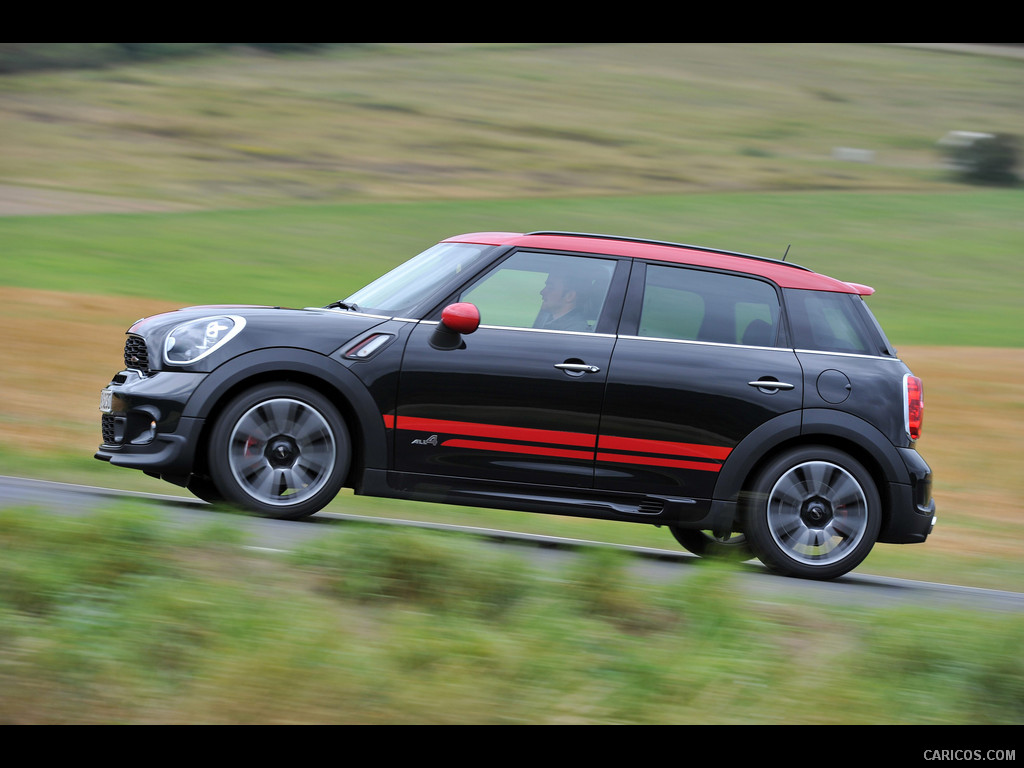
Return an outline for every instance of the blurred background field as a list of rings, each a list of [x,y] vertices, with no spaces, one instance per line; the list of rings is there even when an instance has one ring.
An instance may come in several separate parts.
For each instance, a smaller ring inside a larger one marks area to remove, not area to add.
[[[1024,227],[1022,187],[967,184],[948,168],[938,142],[952,130],[1019,134],[1024,116],[1024,61],[1012,56],[888,45],[852,44],[346,44],[270,50],[237,44],[194,55],[155,56],[87,50],[92,67],[15,70],[4,65],[15,52],[0,43],[0,311],[5,331],[0,353],[0,473],[164,493],[175,487],[91,459],[99,439],[98,392],[119,368],[124,330],[138,317],[165,309],[206,302],[324,306],[446,235],[475,230],[564,229],[650,237],[780,257],[878,290],[868,302],[904,358],[925,381],[926,412],[921,451],[935,470],[940,526],[924,546],[879,546],[858,571],[1024,591],[1021,459],[1024,442]],[[636,526],[345,497],[331,506],[339,512],[449,521],[675,549],[667,531]],[[997,710],[947,708],[938,722],[997,722],[1021,712],[1020,669],[997,654],[976,673],[1009,676]],[[908,642],[928,645],[926,624],[944,623],[969,635],[976,619],[909,619]],[[804,633],[811,622],[786,610],[778,631]],[[600,708],[581,721],[631,721],[620,710]],[[846,720],[885,720],[885,707]],[[431,721],[407,701],[405,719]],[[761,721],[749,707],[735,721]],[[1019,642],[1019,622],[1003,626]],[[659,721],[645,709],[636,722]],[[836,636],[852,636],[842,618]]]
[[[937,166],[936,143],[952,130],[1016,134],[1020,121],[1020,59],[885,45],[840,44],[341,44],[306,53],[270,54],[264,50],[232,48],[211,57],[123,58],[114,65],[76,70],[44,70],[4,76],[0,85],[2,183],[54,191],[121,197],[143,203],[214,208],[320,201],[557,197],[651,194],[728,190],[860,189],[868,190],[949,189]],[[850,162],[836,157],[867,157],[871,162]]]

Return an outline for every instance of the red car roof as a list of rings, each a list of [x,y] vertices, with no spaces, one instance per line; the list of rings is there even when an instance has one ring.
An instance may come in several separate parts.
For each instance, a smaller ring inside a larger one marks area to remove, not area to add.
[[[463,242],[499,246],[511,246],[580,252],[694,265],[759,275],[773,281],[781,287],[869,295],[873,293],[873,289],[859,284],[843,282],[791,263],[761,257],[677,244],[597,235],[555,232],[520,233],[504,232],[477,232],[447,238],[444,242]]]

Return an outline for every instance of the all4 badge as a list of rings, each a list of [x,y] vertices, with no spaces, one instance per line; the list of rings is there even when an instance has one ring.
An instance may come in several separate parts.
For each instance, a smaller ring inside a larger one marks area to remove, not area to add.
[[[436,446],[438,443],[438,438],[436,434],[435,434],[425,439],[416,439],[411,442],[412,445],[425,445]]]

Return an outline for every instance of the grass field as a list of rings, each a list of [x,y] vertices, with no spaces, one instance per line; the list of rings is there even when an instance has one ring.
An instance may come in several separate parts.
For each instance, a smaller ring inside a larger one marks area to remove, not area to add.
[[[36,475],[173,492],[173,487],[92,461],[97,439],[96,393],[118,369],[124,330],[138,317],[183,305],[212,302],[321,306],[349,292],[431,241],[416,242],[416,231],[449,227],[435,237],[493,222],[495,228],[512,228],[545,216],[565,222],[565,228],[592,229],[598,218],[615,231],[642,231],[664,238],[671,232],[653,211],[688,205],[688,197],[660,198],[636,209],[625,200],[554,200],[472,203],[401,203],[399,216],[390,205],[289,207],[256,211],[0,218],[0,236],[15,254],[0,290],[0,313],[8,330],[1,380],[6,396],[0,410],[0,432],[8,465]],[[737,217],[777,227],[800,227],[811,205],[809,265],[838,276],[875,285],[879,291],[869,301],[904,358],[926,383],[926,421],[920,449],[936,471],[940,526],[923,547],[879,547],[862,569],[920,578],[947,578],[962,584],[1024,589],[1024,571],[1018,555],[1024,542],[1024,523],[1018,515],[1024,484],[1016,466],[1023,439],[1024,352],[1019,335],[1024,308],[1018,298],[1024,282],[1017,257],[1024,239],[1000,220],[1022,195],[1013,190],[997,192],[874,194],[868,207],[850,193],[700,196],[694,205],[706,212],[735,210]],[[472,513],[459,513],[460,520],[476,524],[497,518],[503,525],[627,540],[672,547],[664,531],[639,527]],[[450,520],[451,509],[349,499],[337,507]],[[930,235],[892,249],[907,221],[930,214],[935,222]],[[732,236],[725,224],[704,221],[696,241],[722,243]],[[960,243],[973,238],[971,259],[962,259]],[[861,232],[855,240],[835,234],[844,230]]]
[[[119,368],[124,331],[137,317],[182,305],[215,302],[319,306],[341,297],[445,235],[464,231],[562,229],[643,236],[777,256],[878,289],[869,302],[904,359],[925,382],[925,429],[919,448],[936,473],[939,526],[925,545],[878,547],[858,571],[1024,592],[1021,454],[1024,450],[1024,190],[967,188],[944,169],[935,144],[949,130],[1017,131],[1024,115],[1024,64],[1017,60],[877,45],[771,44],[397,44],[352,48],[315,56],[232,55],[94,70],[0,76],[0,215],[0,473],[156,492],[176,492],[175,487],[91,459],[98,440],[98,392]],[[814,638],[821,675],[847,641],[867,666],[873,641],[889,649],[892,666],[931,640],[927,626],[946,625],[934,668],[956,666],[956,635],[973,633],[971,620],[915,616],[891,631],[839,617],[822,630],[809,613],[760,607],[761,631],[786,626],[769,675],[756,681],[709,652],[695,658],[740,688],[703,680],[709,701],[728,710],[745,684],[780,690],[789,705],[774,722],[929,722],[928,717],[890,715],[935,696],[956,696],[933,722],[1012,722],[1023,709],[1018,656],[963,643],[962,652],[982,667],[952,685],[940,674],[918,683],[896,675],[893,691],[861,694],[849,716],[803,718],[811,679],[783,683],[789,663]],[[640,526],[344,497],[330,508],[351,513],[454,522],[675,548],[667,531]],[[587,712],[588,682],[544,711],[542,674],[530,668],[536,691],[511,720],[528,721],[539,710],[549,722],[659,722],[658,712],[641,706],[631,716],[612,703]],[[246,663],[265,664],[264,692],[282,696],[281,680],[303,662],[265,663],[278,637],[270,632],[247,657],[217,671],[225,647],[192,670],[212,682],[237,685]],[[143,659],[123,693],[158,704],[145,712],[110,707],[108,720],[188,721],[190,712],[162,698],[181,681],[163,677],[150,691]],[[396,709],[375,712],[376,721],[439,721],[419,707],[448,667],[426,665]],[[68,692],[18,676],[12,700],[46,721],[47,702]],[[437,628],[399,618],[391,640],[405,672],[421,658],[413,642]],[[253,706],[193,692],[199,710],[237,712],[234,722],[287,721]],[[739,606],[718,617],[737,632],[727,637],[741,657],[761,651]],[[710,722],[771,722],[764,695]],[[443,701],[449,723],[475,719],[457,700],[470,684],[458,682]],[[310,679],[304,721],[332,720],[332,710],[314,701],[324,688]],[[512,681],[525,667],[504,667],[490,705],[519,694]],[[966,694],[992,674],[1004,681],[990,706]],[[654,673],[631,645],[621,643],[641,689]],[[43,679],[77,657],[29,656]],[[988,633],[991,641],[1019,646],[1020,624],[1006,623]],[[836,146],[871,151],[872,163],[836,160]],[[699,694],[691,707],[672,710],[674,722],[702,717]],[[10,625],[31,638],[35,621],[4,614]],[[850,703],[841,695],[824,695],[817,712]],[[221,630],[181,619],[198,637]],[[8,660],[27,658],[0,648],[0,681]],[[452,673],[478,677],[481,666],[468,662]],[[486,664],[510,663],[493,644]],[[685,638],[708,650],[715,634]],[[672,672],[676,679],[702,677],[690,667]],[[360,697],[377,681],[357,675]],[[0,711],[0,720],[24,722],[14,709]],[[80,575],[68,572],[70,607]],[[211,601],[249,599],[247,589]],[[168,598],[169,628],[181,606]],[[51,712],[51,721],[75,721],[74,714]],[[707,599],[723,598],[712,578]],[[20,564],[4,575],[17,583]]]

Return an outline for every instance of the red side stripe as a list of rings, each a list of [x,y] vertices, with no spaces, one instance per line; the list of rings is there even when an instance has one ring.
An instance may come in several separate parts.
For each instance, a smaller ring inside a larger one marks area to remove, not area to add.
[[[731,453],[731,449],[725,447],[635,438],[590,435],[582,433],[505,426],[417,417],[409,417],[384,414],[385,428],[488,438],[484,441],[456,438],[444,440],[443,446],[588,460],[594,458],[593,449],[605,449],[595,455],[597,460],[613,463],[669,467],[714,472],[720,472],[721,462]],[[518,444],[500,441],[514,440],[545,445]],[[631,451],[655,455],[632,455],[614,451]],[[558,446],[573,446],[589,450],[575,450]],[[708,462],[687,460],[708,458]]]
[[[598,452],[597,457],[598,461],[639,465],[670,467],[713,472],[718,473],[721,468],[720,464],[672,459],[657,457],[604,453]]]

